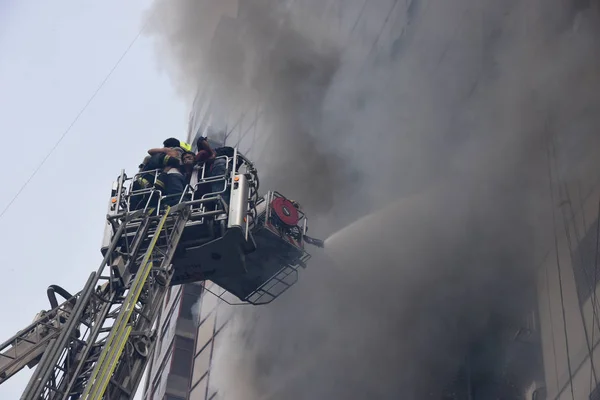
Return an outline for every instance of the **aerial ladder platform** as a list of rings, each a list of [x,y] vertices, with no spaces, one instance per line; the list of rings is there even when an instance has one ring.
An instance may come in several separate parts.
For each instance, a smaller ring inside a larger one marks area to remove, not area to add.
[[[298,204],[273,191],[258,196],[258,178],[253,164],[235,149],[232,156],[220,157],[227,170],[220,176],[211,176],[204,166],[197,166],[184,193],[170,199],[154,187],[142,189],[132,184],[143,177],[156,176],[162,171],[142,171],[129,179],[123,170],[112,188],[102,249],[103,259],[97,271],[91,273],[83,289],[73,295],[55,284],[47,288],[51,309],[37,314],[31,324],[0,345],[0,386],[26,366],[35,370],[22,395],[21,400],[117,400],[133,398],[155,345],[159,309],[170,286],[211,279],[220,290],[212,293],[228,303],[265,304],[276,298],[296,282],[298,268],[305,268],[310,255],[304,250],[304,243],[322,246],[322,241],[308,237],[306,218]],[[60,305],[56,295],[64,298]]]

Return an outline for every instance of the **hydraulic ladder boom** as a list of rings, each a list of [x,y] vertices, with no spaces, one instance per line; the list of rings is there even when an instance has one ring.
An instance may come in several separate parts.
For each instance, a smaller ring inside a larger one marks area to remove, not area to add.
[[[57,338],[68,316],[72,309],[74,302],[79,294],[75,297],[56,308],[47,312],[43,311],[36,315],[34,322],[1,345],[0,346],[0,384],[4,382],[16,373],[26,366],[32,367],[36,365],[50,342]]]
[[[310,255],[305,249],[305,243],[323,247],[324,242],[307,236],[307,219],[299,204],[274,191],[259,197],[257,172],[252,163],[234,149],[215,158],[225,167],[221,175],[206,171],[206,165],[194,167],[190,182],[182,193],[164,196],[157,187],[140,184],[157,179],[162,170],[142,171],[129,179],[123,170],[112,188],[101,252],[105,256],[98,270],[91,273],[83,290],[73,296],[57,286],[51,286],[48,291],[52,310],[38,314],[32,324],[0,346],[0,385],[25,366],[37,366],[22,396],[21,400],[119,400],[132,398],[153,352],[156,340],[155,325],[162,302],[171,285],[210,280],[221,290],[217,297],[254,305],[270,303],[296,282],[299,268],[305,268]],[[66,300],[60,307],[55,294],[59,294]]]
[[[111,399],[132,399],[153,349],[156,337],[153,327],[173,273],[171,261],[190,213],[189,207],[182,204],[163,211],[160,215],[142,210],[108,217],[115,230],[115,234],[98,271],[91,274],[83,290],[52,310],[40,313],[32,324],[0,346],[0,385],[25,366],[38,365],[21,398],[25,400],[51,399],[56,400],[81,399],[90,400]]]

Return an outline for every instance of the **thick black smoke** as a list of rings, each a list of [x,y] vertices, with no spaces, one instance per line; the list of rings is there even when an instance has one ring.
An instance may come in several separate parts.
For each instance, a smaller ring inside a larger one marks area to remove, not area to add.
[[[217,86],[215,97],[223,101],[224,107],[262,101],[269,129],[258,133],[266,149],[258,156],[265,187],[274,188],[305,204],[312,219],[311,231],[324,237],[365,215],[376,213],[333,236],[326,256],[316,256],[296,287],[268,307],[233,310],[234,323],[222,345],[210,379],[225,399],[436,399],[455,375],[470,348],[518,327],[525,313],[534,306],[534,248],[545,236],[541,222],[548,219],[546,147],[549,137],[560,136],[561,175],[567,180],[577,159],[577,149],[594,143],[600,93],[600,62],[596,13],[590,5],[556,0],[538,0],[383,1],[348,1],[334,13],[335,2],[296,0],[292,5],[266,0],[231,1],[158,0],[154,17],[161,59],[168,60],[176,83],[184,91],[209,81]],[[219,8],[237,16],[235,38],[211,44],[210,25],[217,26]],[[500,352],[479,357],[479,367],[492,369],[505,362]]]

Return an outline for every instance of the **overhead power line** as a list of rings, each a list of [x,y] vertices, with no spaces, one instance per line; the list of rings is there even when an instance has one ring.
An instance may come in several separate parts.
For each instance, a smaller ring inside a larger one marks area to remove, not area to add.
[[[100,91],[105,85],[139,38],[147,25],[147,23],[145,23],[128,46],[96,89],[66,129],[30,175],[3,209],[0,215],[0,221],[6,213],[45,164],[50,157],[63,141],[95,98]]]

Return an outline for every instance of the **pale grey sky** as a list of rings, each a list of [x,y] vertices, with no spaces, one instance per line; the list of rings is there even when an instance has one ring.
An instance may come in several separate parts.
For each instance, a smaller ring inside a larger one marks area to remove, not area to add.
[[[45,290],[49,284],[58,284],[72,292],[80,290],[90,272],[96,269],[101,259],[99,250],[110,186],[122,167],[133,172],[147,149],[159,144],[168,136],[186,137],[188,104],[177,97],[167,76],[159,71],[152,41],[142,35],[89,107],[36,176],[0,220],[0,253],[3,259],[0,265],[0,296],[3,306],[0,310],[0,341],[4,341],[31,322],[36,312],[49,307]],[[150,0],[102,1],[59,0],[52,2],[0,0],[0,131],[5,171],[0,198],[0,210],[4,208],[60,137],[140,30]],[[31,372],[25,370],[0,387],[0,399],[18,399]]]

